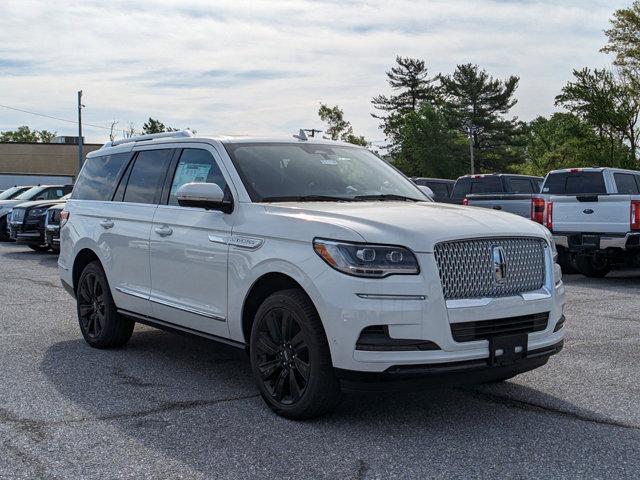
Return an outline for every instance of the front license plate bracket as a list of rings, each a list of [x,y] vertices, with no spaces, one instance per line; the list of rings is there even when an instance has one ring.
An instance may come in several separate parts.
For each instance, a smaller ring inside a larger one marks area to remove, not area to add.
[[[514,335],[497,336],[489,339],[489,364],[492,366],[500,366],[511,365],[526,357],[528,349],[528,334],[512,334]]]

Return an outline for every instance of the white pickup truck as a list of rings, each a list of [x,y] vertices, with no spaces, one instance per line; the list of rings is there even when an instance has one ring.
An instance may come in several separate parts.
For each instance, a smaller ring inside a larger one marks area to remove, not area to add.
[[[570,260],[581,273],[589,277],[603,277],[617,264],[637,264],[640,260],[640,172],[636,171],[610,168],[583,168],[552,171],[548,174],[543,187],[543,194],[546,200],[545,217],[545,224],[552,233],[560,256]]]

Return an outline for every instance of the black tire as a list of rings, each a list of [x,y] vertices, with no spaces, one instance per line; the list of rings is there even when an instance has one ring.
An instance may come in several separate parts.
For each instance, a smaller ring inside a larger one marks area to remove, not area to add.
[[[6,216],[1,219],[0,220],[0,242],[7,242],[11,241],[11,239],[7,232],[7,223]]]
[[[28,247],[37,252],[45,252],[49,250],[50,248],[50,246],[46,244],[42,245],[29,244]]]
[[[560,266],[563,274],[574,274],[578,273],[574,260],[570,254],[566,252],[559,252],[557,262]]]
[[[603,278],[611,271],[611,267],[608,261],[605,259],[592,256],[580,255],[576,257],[575,261],[578,271],[587,277],[594,278]]]
[[[92,347],[102,349],[121,347],[127,343],[132,334],[135,322],[123,317],[117,313],[117,309],[113,301],[104,271],[98,262],[94,261],[88,264],[81,273],[76,291],[77,303],[77,312],[81,332],[86,342]]]
[[[291,419],[302,420],[317,417],[332,411],[340,402],[341,394],[339,382],[335,376],[326,335],[317,312],[307,295],[299,290],[291,289],[274,293],[265,300],[258,309],[253,323],[250,341],[250,356],[253,375],[262,396],[269,407],[279,415]]]

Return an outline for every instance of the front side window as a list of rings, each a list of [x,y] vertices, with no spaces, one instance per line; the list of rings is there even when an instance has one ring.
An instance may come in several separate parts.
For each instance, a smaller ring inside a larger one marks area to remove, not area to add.
[[[87,158],[73,190],[72,199],[107,201],[111,199],[115,186],[120,174],[125,167],[130,157],[130,153],[122,153],[118,154],[96,156]]]
[[[38,200],[53,200],[61,198],[64,194],[64,189],[61,187],[51,188],[47,189],[40,194],[35,198]]]
[[[168,205],[178,205],[176,194],[177,190],[183,185],[187,183],[214,183],[218,185],[224,193],[226,186],[226,182],[214,158],[209,151],[199,149],[185,149],[182,153],[175,172],[170,192]]]
[[[418,188],[409,180],[379,158],[365,149],[337,145],[280,143],[229,143],[224,145],[253,202],[273,201],[332,200],[352,201],[399,198],[420,201],[428,201]]]
[[[160,150],[153,150],[141,151],[137,156],[129,177],[124,196],[123,202],[151,204],[158,203],[160,196],[161,190],[171,158],[173,154],[173,150],[169,149],[162,149]]]

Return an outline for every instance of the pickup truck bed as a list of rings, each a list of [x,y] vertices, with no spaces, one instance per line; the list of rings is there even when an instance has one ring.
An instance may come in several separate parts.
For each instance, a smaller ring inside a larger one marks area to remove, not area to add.
[[[474,194],[467,195],[465,203],[468,205],[492,209],[512,213],[527,218],[532,219],[532,199],[535,197],[541,197],[541,195],[527,194]]]

